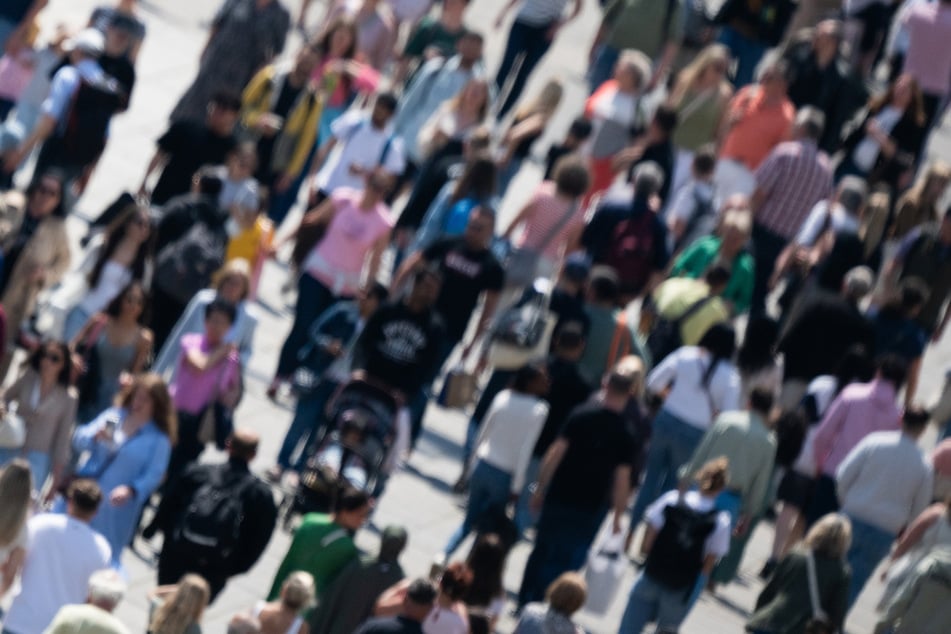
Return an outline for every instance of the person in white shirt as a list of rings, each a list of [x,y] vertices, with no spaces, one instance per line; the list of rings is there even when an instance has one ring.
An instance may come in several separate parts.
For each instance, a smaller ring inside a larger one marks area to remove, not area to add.
[[[3,634],[42,634],[64,605],[83,603],[87,598],[89,580],[94,573],[110,566],[112,552],[107,540],[89,526],[89,522],[96,514],[102,499],[102,491],[93,480],[77,480],[70,485],[67,494],[67,514],[44,513],[33,517],[28,522],[28,548],[22,571],[20,587],[3,623]]]
[[[647,506],[664,492],[674,488],[678,480],[678,470],[689,461],[708,428],[719,413],[741,409],[741,377],[732,360],[735,352],[735,331],[731,325],[724,323],[712,326],[702,338],[697,346],[683,346],[667,357],[648,374],[646,386],[649,393],[659,395],[667,392],[666,399],[653,424],[654,431],[648,452],[645,474],[632,511],[632,531],[641,520]]]
[[[405,161],[402,140],[395,134],[391,124],[397,105],[397,98],[392,93],[382,93],[377,95],[371,111],[353,111],[340,116],[331,126],[332,136],[320,149],[311,172],[311,177],[316,173],[313,183],[310,205],[314,207],[330,196],[334,190],[343,187],[359,190],[364,189],[366,177],[378,167],[394,177],[402,173],[405,167]]]
[[[901,431],[872,432],[856,445],[836,470],[836,493],[842,510],[852,522],[853,538],[847,557],[852,573],[848,602],[850,608],[854,605],[866,582],[889,551],[896,536],[916,518],[930,503],[933,490],[933,470],[917,443],[930,419],[930,414],[921,408],[910,407],[903,414]]]
[[[640,634],[649,621],[656,621],[657,632],[676,631],[689,612],[696,596],[718,560],[729,551],[731,527],[730,513],[716,510],[716,498],[727,486],[729,464],[726,458],[721,457],[707,463],[694,475],[699,490],[686,491],[672,490],[666,493],[647,509],[645,517],[647,524],[641,547],[641,556],[647,560],[632,588],[619,630],[622,634]],[[691,527],[689,540],[705,533],[704,542],[698,554],[679,538],[680,530]],[[667,522],[677,520],[678,537],[670,538],[670,534],[664,531]],[[692,559],[699,554],[699,560]]]
[[[466,515],[461,526],[453,534],[437,561],[441,565],[454,552],[469,533],[487,515],[504,509],[508,502],[517,500],[523,488],[525,474],[533,449],[547,417],[549,406],[542,398],[549,390],[549,380],[545,362],[536,362],[525,365],[516,372],[510,388],[499,393],[493,401],[484,421],[477,441],[472,466]]]

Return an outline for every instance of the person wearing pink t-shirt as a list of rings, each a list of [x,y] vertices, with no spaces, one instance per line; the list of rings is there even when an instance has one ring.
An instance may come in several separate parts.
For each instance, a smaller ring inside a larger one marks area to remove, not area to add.
[[[323,311],[338,300],[353,298],[359,291],[365,267],[367,280],[376,279],[382,255],[388,244],[394,221],[384,200],[393,179],[380,167],[362,174],[366,177],[366,186],[361,190],[341,187],[332,192],[329,198],[308,213],[309,221],[326,226],[323,237],[307,254],[301,263],[294,323],[282,348],[275,376],[267,393],[272,399],[283,382],[291,376],[296,368],[298,351],[304,344],[311,325]]]
[[[909,43],[904,62],[904,72],[915,78],[921,87],[924,96],[925,108],[930,128],[940,123],[940,114],[937,109],[951,93],[951,48],[947,44],[951,38],[951,0],[940,0],[934,3],[920,3],[910,8],[901,18],[901,23],[908,33]]]

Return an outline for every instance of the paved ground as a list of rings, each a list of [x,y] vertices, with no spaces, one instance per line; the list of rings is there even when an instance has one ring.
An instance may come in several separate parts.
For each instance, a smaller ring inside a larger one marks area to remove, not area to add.
[[[154,0],[140,2],[149,32],[138,62],[139,82],[129,111],[115,121],[111,143],[80,205],[80,212],[99,210],[122,189],[136,189],[153,150],[153,141],[163,132],[168,111],[192,78],[199,51],[205,39],[204,26],[220,2],[216,0]],[[402,562],[411,575],[425,574],[432,558],[461,519],[460,501],[449,493],[448,486],[457,476],[465,420],[462,414],[432,407],[426,419],[427,430],[406,469],[393,478],[375,516],[376,524],[401,523],[410,528],[410,543]],[[248,373],[248,393],[238,412],[238,422],[262,433],[262,448],[254,469],[261,471],[271,464],[292,416],[289,407],[272,404],[264,396],[265,382],[273,370],[277,351],[289,326],[288,309],[278,290],[286,275],[275,265],[269,265],[262,287],[262,319]],[[687,634],[739,632],[761,586],[755,575],[768,553],[772,529],[761,526],[750,543],[740,581],[722,590],[717,597],[704,596],[682,629]],[[598,19],[595,3],[589,2],[579,20],[565,29],[528,88],[529,93],[550,76],[560,76],[569,90],[552,130],[559,137],[580,108],[585,94],[582,82],[589,44]],[[273,574],[288,545],[288,536],[278,531],[261,561],[249,574],[233,579],[217,602],[208,611],[204,620],[205,632],[222,633],[230,615],[253,605],[269,588]],[[132,586],[118,613],[133,631],[144,631],[147,618],[146,592],[155,585],[155,571],[128,551],[124,558]],[[505,32],[491,28],[502,0],[479,0],[470,8],[469,23],[486,34],[488,67],[495,69],[504,45]],[[949,352],[947,341],[927,354],[921,386],[922,401],[929,404],[937,398]],[[53,0],[44,17],[46,28],[61,21],[80,25],[97,2],[90,0]],[[581,622],[596,634],[615,632],[634,573],[629,571],[607,615],[582,615]],[[877,587],[867,592],[849,619],[849,632],[869,632],[873,621],[872,605],[877,598]],[[534,168],[522,172],[502,213],[509,217],[519,200],[524,200],[541,174]],[[521,545],[515,548],[507,568],[506,587],[511,591],[517,590],[529,546]],[[371,551],[376,549],[376,528],[370,527],[359,535],[360,544]],[[946,129],[934,145],[947,157],[951,150]],[[73,235],[78,239],[83,223],[72,220]],[[506,620],[499,630],[511,631],[512,623]],[[208,460],[221,460],[221,455],[207,455]]]

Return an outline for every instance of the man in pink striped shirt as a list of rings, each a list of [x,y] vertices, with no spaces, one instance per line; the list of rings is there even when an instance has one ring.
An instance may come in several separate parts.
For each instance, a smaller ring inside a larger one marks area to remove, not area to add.
[[[880,431],[892,431],[900,429],[901,413],[897,404],[897,394],[906,380],[907,367],[900,358],[889,355],[881,359],[876,377],[869,383],[856,383],[845,387],[829,407],[813,438],[813,447],[817,471],[817,478],[810,507],[807,511],[807,521],[811,524],[827,513],[837,511],[839,507],[836,491],[835,477],[837,469],[854,447],[870,433]]]
[[[951,48],[948,44],[951,40],[951,0],[940,0],[936,3],[922,2],[912,7],[902,16],[902,24],[909,36],[909,44],[905,59],[903,71],[913,76],[919,84],[924,95],[924,104],[930,127],[938,124],[938,108],[951,92]]]
[[[754,214],[753,239],[753,253],[755,261],[755,278],[751,309],[752,315],[765,313],[765,301],[769,291],[768,285],[780,253],[795,235],[815,204],[833,194],[833,172],[828,155],[819,150],[817,144],[822,135],[825,115],[815,107],[805,106],[797,114],[794,131],[794,140],[782,143],[775,147],[757,169],[755,174],[756,188],[751,198],[751,208]]]

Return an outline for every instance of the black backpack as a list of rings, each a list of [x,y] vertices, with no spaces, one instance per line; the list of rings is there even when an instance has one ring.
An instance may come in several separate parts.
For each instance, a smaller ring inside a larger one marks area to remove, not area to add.
[[[645,563],[645,571],[652,580],[671,590],[683,590],[691,593],[703,566],[705,543],[716,527],[719,510],[713,509],[707,512],[700,512],[690,508],[683,501],[676,504],[665,507],[664,512],[665,521],[655,540]]]
[[[87,165],[94,162],[104,149],[111,118],[125,106],[126,96],[116,80],[108,76],[103,76],[99,81],[92,81],[82,79],[70,105],[63,132],[59,138],[60,144],[59,160],[64,164],[73,165]]]
[[[160,251],[156,260],[155,281],[156,286],[182,304],[186,304],[201,290],[208,287],[215,272],[219,270],[224,262],[227,237],[223,229],[216,229],[201,221],[196,221],[182,237],[168,244]]]
[[[698,300],[687,308],[681,315],[673,319],[669,319],[659,316],[653,325],[647,339],[646,344],[651,355],[652,364],[656,366],[668,356],[683,345],[681,333],[682,325],[717,296],[709,296]]]
[[[181,545],[185,545],[190,554],[203,563],[216,562],[226,562],[239,545],[242,524],[245,514],[243,497],[245,492],[257,482],[256,477],[250,474],[242,478],[228,482],[224,481],[224,475],[222,469],[215,469],[208,481],[198,488],[180,521],[176,533],[176,541]]]

